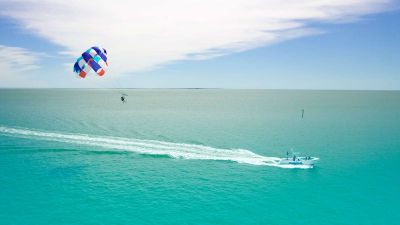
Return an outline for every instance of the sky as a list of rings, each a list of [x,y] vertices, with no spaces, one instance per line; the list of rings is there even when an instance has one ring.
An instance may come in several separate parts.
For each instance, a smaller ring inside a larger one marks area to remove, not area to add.
[[[0,88],[85,88],[227,88],[250,89],[313,89],[400,90],[400,2],[395,0],[222,0],[174,0],[164,1],[156,0],[138,1],[116,0],[112,1],[10,0],[0,0]],[[101,46],[108,51],[109,64],[105,76],[99,77],[93,72],[83,79],[77,77],[72,69],[77,57],[92,46]]]

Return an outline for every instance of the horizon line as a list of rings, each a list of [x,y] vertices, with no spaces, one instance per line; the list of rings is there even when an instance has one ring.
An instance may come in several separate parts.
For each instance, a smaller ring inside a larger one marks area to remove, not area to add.
[[[72,89],[81,90],[85,89],[102,90],[114,90],[112,89],[121,90],[249,90],[249,91],[253,90],[286,91],[378,91],[395,92],[400,91],[400,89],[301,89],[279,88],[216,88],[207,88],[197,87],[175,88],[92,88],[62,87],[0,87],[0,90],[9,90],[16,89],[14,90],[31,89],[37,90],[42,89],[48,89],[46,90],[53,89]]]

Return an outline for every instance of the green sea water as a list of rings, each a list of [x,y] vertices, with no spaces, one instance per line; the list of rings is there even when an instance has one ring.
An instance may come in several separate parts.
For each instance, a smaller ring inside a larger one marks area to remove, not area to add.
[[[161,90],[49,89],[40,90],[18,89],[2,89],[0,93],[0,224],[308,224],[363,224],[400,224],[399,204],[400,198],[400,91],[285,91],[263,90]],[[282,157],[290,149],[320,158],[318,165],[311,169],[281,168],[269,162],[272,157]],[[128,94],[126,105],[119,100],[121,91]],[[305,112],[301,119],[302,108]]]

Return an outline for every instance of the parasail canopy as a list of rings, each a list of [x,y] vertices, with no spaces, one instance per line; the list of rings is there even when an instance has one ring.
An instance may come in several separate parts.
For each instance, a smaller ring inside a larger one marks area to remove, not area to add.
[[[95,72],[100,76],[103,76],[105,73],[105,69],[108,65],[107,55],[107,51],[103,48],[99,47],[92,47],[90,48],[84,52],[82,54],[76,61],[73,68],[74,72],[78,74],[80,78],[85,78],[88,73],[93,70]]]

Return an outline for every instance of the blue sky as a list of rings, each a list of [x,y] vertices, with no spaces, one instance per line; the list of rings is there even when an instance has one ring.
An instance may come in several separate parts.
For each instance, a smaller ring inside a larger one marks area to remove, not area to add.
[[[180,0],[171,5],[161,5],[155,8],[141,3],[132,3],[124,8],[139,8],[141,13],[134,17],[118,8],[103,20],[97,15],[79,17],[69,23],[65,21],[71,16],[73,8],[56,1],[44,1],[40,4],[33,1],[23,1],[24,8],[13,2],[0,2],[0,54],[1,64],[0,87],[98,87],[169,88],[201,87],[210,88],[281,89],[351,89],[400,90],[400,15],[397,1],[366,1],[362,3],[350,1],[330,0],[328,5],[321,4],[315,5],[307,1],[296,1],[298,6],[281,5],[275,1],[246,1],[242,4],[234,5],[227,3],[193,6],[182,6]],[[87,79],[79,79],[72,71],[73,63],[80,53],[93,45],[100,45],[109,51],[110,65],[105,77],[96,77],[93,72]],[[112,11],[105,2],[96,1],[101,5],[96,11]]]

